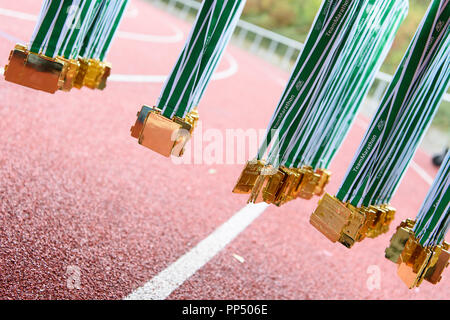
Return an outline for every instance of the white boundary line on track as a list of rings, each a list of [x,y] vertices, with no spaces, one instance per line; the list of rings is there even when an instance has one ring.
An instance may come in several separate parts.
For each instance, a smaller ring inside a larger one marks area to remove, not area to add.
[[[145,42],[162,43],[177,43],[183,40],[185,34],[181,30],[173,26],[170,26],[175,33],[173,36],[163,36],[144,34],[132,32],[122,31],[117,31],[117,37],[125,39]]]
[[[138,75],[116,74],[112,74],[108,79],[108,81],[117,82],[140,83],[164,83],[167,77],[166,75]],[[227,54],[225,58],[231,66],[224,71],[215,72],[212,76],[211,80],[220,80],[228,78],[232,76],[237,73],[239,68],[236,60],[231,55]]]
[[[175,290],[207,263],[233,240],[267,209],[269,205],[264,202],[259,204],[250,204],[243,208],[235,214],[206,238],[200,242],[193,248],[141,287],[134,291],[125,298],[125,300],[159,300],[166,299]]]

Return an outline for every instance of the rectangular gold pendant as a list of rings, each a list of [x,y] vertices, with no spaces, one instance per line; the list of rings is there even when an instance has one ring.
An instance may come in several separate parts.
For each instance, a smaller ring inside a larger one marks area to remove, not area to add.
[[[424,279],[433,284],[437,284],[442,278],[442,274],[444,270],[448,267],[449,263],[450,254],[449,249],[449,244],[443,241],[443,244],[439,246],[435,249],[435,253],[433,257],[430,262],[429,267],[425,274]]]
[[[423,280],[425,274],[426,268],[432,255],[432,251],[428,248],[423,248],[417,241],[414,236],[410,236],[401,255],[399,259],[399,264],[397,272],[400,278],[409,288],[413,288],[419,286]]]
[[[386,233],[389,229],[390,224],[393,220],[395,216],[395,209],[392,207],[384,205],[378,206],[371,206],[371,209],[376,212],[375,220],[368,228],[366,232],[366,236],[370,238],[375,238],[382,234]]]
[[[63,83],[61,87],[60,86],[60,90],[68,92],[69,91],[74,87],[75,80],[77,76],[80,66],[78,60],[71,59],[67,59],[60,57],[58,58],[63,61],[64,61],[64,66],[62,74]]]
[[[305,171],[304,172],[302,182],[300,187],[300,191],[298,195],[301,198],[309,200],[313,197],[315,191],[319,181],[321,177],[313,171],[312,167],[306,166],[301,169]]]
[[[193,131],[195,123],[190,123],[181,118],[175,117],[172,120],[162,116],[160,108],[154,107],[149,107],[144,105],[137,114],[137,119],[135,123],[131,128],[131,136],[138,139],[139,143],[167,157],[171,155],[179,157],[183,155],[185,146],[189,140]]]
[[[111,74],[112,66],[112,64],[108,62],[101,62],[101,66],[103,69],[102,76],[100,80],[97,88],[100,90],[104,90],[106,88],[107,84],[107,80]]]
[[[408,226],[414,225],[414,221],[408,220],[402,222],[394,234],[391,238],[389,247],[385,251],[385,257],[395,263],[398,263],[400,256],[404,249],[406,244],[412,233],[412,230]]]
[[[139,139],[139,137],[141,133],[144,126],[145,121],[149,112],[154,111],[152,112],[160,113],[160,110],[146,106],[144,105],[141,109],[137,114],[137,118],[134,126],[132,126],[130,130],[131,132],[131,136],[137,139]]]
[[[262,192],[263,201],[269,204],[273,204],[276,200],[280,190],[287,177],[286,173],[280,170],[277,170],[277,172],[269,177],[266,185]]]
[[[331,175],[331,171],[324,169],[317,169],[316,172],[320,177],[314,191],[314,194],[318,196],[322,196],[325,192],[325,189],[330,180]]]
[[[89,59],[87,62],[87,68],[83,81],[83,85],[91,89],[95,89],[98,88],[103,77],[104,69],[99,60],[93,59]]]
[[[261,168],[260,173],[256,180],[254,187],[252,188],[248,203],[260,203],[265,201],[264,196],[264,191],[268,192],[267,187],[271,178],[279,171],[271,165],[266,165]],[[267,193],[266,196],[267,198]]]
[[[346,205],[336,198],[327,193],[326,193],[319,202],[318,206],[311,216],[310,219],[310,223],[330,240],[333,242],[337,242],[341,238],[341,234],[343,229],[350,219],[352,212]]]
[[[44,91],[50,93],[55,93],[60,87],[63,81],[61,76],[64,66],[64,62],[57,58],[51,58],[31,52],[24,46],[17,44],[10,54],[8,65],[5,68],[4,76],[6,81],[12,82],[21,85],[38,90]]]
[[[304,177],[304,170],[303,170],[300,168],[291,168],[297,175],[298,177],[295,183],[292,187],[289,198],[293,198],[291,200],[298,198],[300,193],[302,184]]]
[[[351,248],[355,242],[363,240],[361,236],[363,234],[361,231],[363,228],[366,221],[366,217],[365,212],[357,208],[347,204],[347,209],[350,209],[351,213],[347,223],[342,230],[341,237],[339,240],[339,242],[348,248]]]
[[[415,224],[414,220],[407,219],[400,224],[397,228],[396,233],[392,236],[389,247],[385,251],[385,257],[398,265],[397,273],[400,278],[410,289],[419,286],[424,279],[433,284],[437,284],[441,280],[443,272],[448,265],[450,256],[449,249],[449,244],[444,241],[441,245],[423,247],[415,236],[413,229]]]
[[[275,205],[280,206],[294,199],[294,195],[299,184],[301,180],[301,176],[300,176],[295,169],[280,167],[279,171],[280,170],[287,176],[282,184],[274,202]]]
[[[253,161],[248,161],[237,182],[233,189],[232,193],[245,194],[249,194],[255,185],[257,179],[261,172],[261,170],[265,165],[263,161],[259,160],[251,160]]]
[[[76,77],[74,83],[74,87],[78,89],[81,89],[84,85],[85,77],[88,71],[89,65],[89,60],[84,58],[80,58],[78,59],[79,65],[79,69]]]
[[[139,137],[139,143],[144,146],[166,157],[170,157],[176,141],[174,141],[178,130],[182,127],[170,119],[165,117],[160,114],[153,112],[149,112],[145,120],[143,128]]]

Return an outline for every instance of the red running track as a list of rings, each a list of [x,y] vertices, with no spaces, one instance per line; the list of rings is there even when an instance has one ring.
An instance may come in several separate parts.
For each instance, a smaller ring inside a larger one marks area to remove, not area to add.
[[[128,134],[140,105],[155,103],[162,83],[111,82],[104,92],[85,90],[50,95],[8,83],[1,78],[0,86],[0,299],[121,299],[151,279],[206,237],[245,205],[246,197],[234,195],[230,192],[243,164],[176,164],[138,145]],[[447,273],[439,285],[422,284],[419,290],[408,290],[396,276],[396,267],[384,258],[384,250],[392,233],[357,244],[350,250],[330,242],[309,225],[308,219],[317,202],[316,198],[310,201],[299,200],[280,208],[270,207],[229,245],[170,295],[169,299],[321,299],[417,299],[447,299],[450,279]],[[227,78],[212,82],[200,106],[203,133],[215,128],[225,135],[225,129],[265,128],[283,88],[279,80],[287,81],[288,73],[231,45],[226,54],[237,61],[238,71]],[[137,41],[118,36],[109,55],[114,75],[164,75],[169,73],[191,26],[142,1],[134,0],[120,31],[147,33],[154,36],[176,37],[177,28],[184,33],[181,41],[165,43]],[[395,226],[404,218],[415,216],[429,186],[416,171],[409,169],[392,203],[398,210]],[[11,17],[11,11],[0,10],[0,62],[5,63],[16,38],[28,41],[35,23],[28,17]],[[362,137],[365,124],[358,120],[332,165],[333,178],[328,191],[335,192]],[[35,15],[39,14],[39,2],[28,0],[0,1],[0,8]],[[432,178],[436,173],[427,155],[419,150],[414,160]],[[379,267],[381,283],[380,289],[368,290],[369,266]],[[80,289],[68,289],[67,282],[71,265],[80,268]],[[225,58],[218,72],[232,71],[232,60]],[[234,258],[234,253],[244,258],[243,263]]]

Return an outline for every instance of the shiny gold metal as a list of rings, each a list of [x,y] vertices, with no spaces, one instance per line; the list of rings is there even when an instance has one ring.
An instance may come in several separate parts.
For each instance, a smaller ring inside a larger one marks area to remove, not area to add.
[[[84,86],[86,74],[87,74],[89,67],[89,60],[85,58],[80,58],[78,59],[79,65],[79,69],[76,77],[74,83],[74,87],[78,89],[80,89]]]
[[[414,224],[414,220],[409,220],[402,221],[400,225],[398,226],[396,231],[391,238],[389,247],[385,251],[385,257],[395,263],[398,263],[400,256],[403,251],[408,240],[413,233],[412,228]]]
[[[62,76],[63,82],[59,89],[66,92],[70,91],[73,87],[80,67],[78,60],[72,59],[67,59],[62,57],[58,57],[60,60],[64,62],[64,67],[62,72]]]
[[[279,170],[271,165],[267,165],[262,167],[253,187],[251,191],[248,203],[258,203],[262,202],[269,201],[271,195],[274,191],[275,187],[279,185],[281,175],[279,174]]]
[[[330,171],[326,169],[316,169],[316,174],[320,176],[320,178],[315,188],[314,193],[314,194],[318,196],[322,196],[325,192],[325,188],[329,182],[331,175],[331,171]]]
[[[303,167],[302,168],[303,172],[303,176],[302,181],[300,187],[300,191],[298,194],[299,197],[308,200],[312,198],[318,185],[321,178],[320,174],[315,173],[311,166],[305,166]]]
[[[294,172],[297,176],[297,179],[293,184],[291,191],[290,191],[288,196],[290,200],[292,200],[298,198],[301,190],[302,183],[304,176],[304,170],[303,170],[300,168],[290,168],[290,170]]]
[[[189,114],[186,118],[187,120],[176,117],[169,119],[165,117],[161,114],[161,110],[156,107],[143,106],[137,114],[137,119],[135,123],[131,128],[131,136],[138,139],[139,143],[167,157],[171,155],[179,157],[183,155],[185,146],[190,138],[197,120],[198,120],[198,115],[197,111],[192,112],[194,115]]]
[[[43,55],[30,52],[27,47],[19,44],[17,44],[10,54],[8,65],[5,68],[4,74],[5,80],[31,88],[51,93],[55,93],[63,84],[62,73],[65,63],[58,58],[51,58]]]
[[[177,135],[175,138],[175,144],[172,153],[172,155],[179,157],[183,155],[185,151],[185,147],[187,143],[190,139],[196,126],[199,118],[198,110],[196,106],[191,112],[187,113],[184,119],[174,116],[173,121],[181,126],[181,130],[177,130]]]
[[[269,204],[271,204],[275,203],[279,194],[281,188],[286,179],[287,179],[288,175],[285,171],[278,169],[278,171],[274,174],[270,176],[269,177],[266,184],[264,190],[263,188],[262,193],[263,201]]]
[[[160,114],[161,110],[157,109],[159,108],[146,106],[144,105],[141,109],[137,114],[137,118],[134,126],[132,126],[130,130],[131,132],[131,136],[137,139],[139,139],[139,137],[141,133],[144,126],[145,120],[146,119],[149,112],[154,112]]]
[[[375,218],[372,224],[369,225],[366,234],[367,237],[372,238],[378,237],[380,235],[386,233],[389,229],[390,223],[394,220],[396,210],[392,207],[387,205],[378,205],[376,206],[371,206],[371,208],[376,214]]]
[[[171,154],[176,142],[177,142],[176,137],[177,131],[181,129],[181,125],[155,112],[149,112],[146,118],[141,132],[138,141],[142,145],[166,157],[170,157]]]
[[[197,125],[197,124],[199,120],[199,114],[198,109],[196,106],[192,111],[187,114],[184,120],[186,122],[190,124],[191,128],[191,133],[193,133],[193,131]]]
[[[103,69],[103,71],[101,79],[97,88],[100,90],[104,90],[106,88],[107,84],[107,80],[111,74],[112,64],[108,62],[101,62],[101,66]]]
[[[97,89],[99,86],[102,80],[105,70],[101,62],[101,61],[94,59],[88,59],[87,64],[88,65],[83,81],[83,85],[91,89]]]
[[[298,188],[301,181],[302,177],[299,173],[299,171],[293,168],[280,167],[280,171],[284,173],[286,177],[283,182],[279,189],[278,193],[274,202],[275,205],[280,206],[296,198],[296,194],[299,192]]]
[[[367,237],[368,230],[373,226],[376,219],[376,211],[371,207],[363,207],[357,208],[347,203],[347,207],[351,208],[353,213],[352,220],[353,220],[354,228],[358,228],[354,232],[352,237],[353,241],[352,245],[355,241],[360,242]],[[358,227],[355,225],[358,224]]]
[[[251,191],[248,203],[260,203],[264,201],[262,194],[262,190],[264,190],[270,178],[270,175],[265,175],[260,173],[257,177],[254,185]],[[262,173],[262,169],[263,171],[265,167],[264,166],[261,170]]]
[[[363,230],[366,220],[367,210],[362,210],[351,205],[347,203],[347,208],[350,209],[351,213],[347,222],[341,232],[341,236],[339,242],[348,248],[351,248],[355,242],[363,240],[364,231]]]
[[[261,170],[265,165],[264,161],[258,160],[250,160],[247,164],[241,174],[232,192],[240,194],[249,194],[252,190],[255,185],[257,179],[260,174]]]
[[[99,89],[103,90],[106,86],[106,82],[111,72],[111,64],[107,62],[103,62],[97,59],[80,58],[78,59],[79,65],[79,71],[76,78],[74,82],[74,87],[80,89],[84,86],[93,89]]]
[[[424,279],[433,284],[437,284],[441,280],[443,272],[448,265],[450,256],[449,249],[449,244],[444,241],[442,244],[436,246],[424,247],[420,244],[413,231],[415,221],[408,219],[400,224],[395,233],[391,238],[390,245],[385,252],[385,257],[398,265],[397,273],[401,279],[410,289],[419,286]]]
[[[341,243],[350,243],[351,239],[341,239],[341,235],[344,228],[349,222],[353,214],[352,210],[339,200],[327,193],[326,193],[319,202],[318,206],[311,216],[310,219],[310,223],[330,240],[333,242],[340,240]],[[351,237],[353,226],[349,226],[348,232]],[[356,217],[355,222],[358,220]]]
[[[410,237],[406,243],[404,249],[399,257],[397,274],[400,278],[410,289],[419,286],[423,280],[426,270],[428,264],[433,254],[431,249],[422,247],[413,234]]]
[[[355,207],[349,203],[344,203],[328,194],[324,194],[326,195],[320,200],[317,208],[311,217],[309,222],[333,242],[338,241],[348,248],[351,248],[355,242],[359,242],[363,240],[367,237],[374,237],[385,232],[393,218],[395,211],[392,207],[386,206]]]

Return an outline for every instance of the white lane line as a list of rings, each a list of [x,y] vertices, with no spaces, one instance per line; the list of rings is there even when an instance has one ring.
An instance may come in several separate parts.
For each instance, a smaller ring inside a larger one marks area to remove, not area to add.
[[[259,204],[249,204],[234,215],[227,221],[206,238],[168,267],[162,271],[148,282],[127,296],[124,300],[160,300],[165,299],[175,290],[207,263],[253,222],[258,217],[262,214],[269,205],[264,202]]]
[[[228,78],[232,76],[238,72],[239,68],[238,64],[234,57],[229,54],[226,54],[225,57],[229,64],[229,68],[223,71],[217,72],[214,73],[211,78],[213,80],[220,80]]]
[[[423,180],[427,182],[430,186],[433,182],[433,178],[420,166],[415,162],[413,161],[411,161],[411,167],[419,176],[423,178]]]
[[[182,41],[184,37],[184,33],[178,27],[171,25],[166,26],[175,32],[174,34],[169,36],[157,35],[146,34],[133,32],[123,31],[117,31],[117,37],[120,38],[133,40],[145,42],[160,43],[176,43]],[[34,15],[8,9],[0,8],[0,15],[6,16],[19,19],[30,21],[37,21],[38,17]]]
[[[108,79],[108,81],[117,82],[142,83],[164,83],[166,79],[167,75],[139,75],[117,74],[112,74]],[[238,72],[239,68],[238,64],[234,57],[228,54],[225,57],[229,64],[229,66],[226,70],[215,72],[212,76],[211,80],[220,80],[228,78],[232,76]]]
[[[14,36],[0,30],[0,37],[2,37],[12,42],[19,43],[25,43],[22,40]]]
[[[410,166],[427,184],[431,185],[433,182],[433,178],[419,165],[414,161],[413,160],[410,162]],[[369,127],[369,123],[364,120],[360,118],[357,118],[356,124],[360,127],[365,130]]]
[[[144,42],[161,43],[176,43],[182,41],[184,37],[184,33],[179,29],[173,26],[169,27],[176,33],[171,36],[164,36],[145,34],[132,32],[122,31],[117,31],[117,37],[125,39],[140,41]]]
[[[16,18],[29,21],[36,21],[38,17],[35,15],[24,13],[12,10],[1,8],[0,9],[0,15]]]

